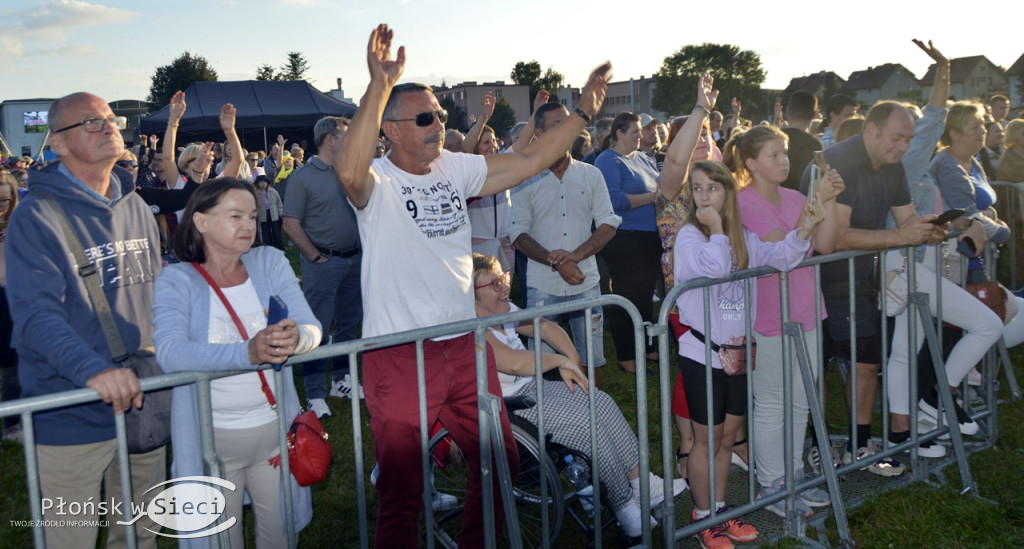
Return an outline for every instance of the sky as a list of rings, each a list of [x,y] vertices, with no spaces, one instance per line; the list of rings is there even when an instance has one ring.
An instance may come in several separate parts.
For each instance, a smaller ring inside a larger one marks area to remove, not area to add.
[[[948,58],[983,55],[1005,69],[1024,53],[1020,36],[984,22],[987,11],[954,14],[935,6],[914,10],[906,3],[865,0],[856,3],[791,1],[787,3],[735,0],[729,13],[716,4],[662,0],[634,4],[643,8],[632,10],[627,2],[574,2],[455,0],[179,0],[172,2],[105,0],[3,0],[0,4],[0,99],[55,98],[76,91],[90,91],[109,101],[146,98],[154,71],[186,51],[207,58],[222,81],[254,79],[259,65],[283,66],[289,51],[301,51],[310,64],[308,79],[323,92],[334,88],[340,76],[346,96],[358,102],[368,81],[365,54],[369,32],[382,21],[395,31],[395,44],[406,46],[407,61],[402,81],[450,85],[465,81],[511,81],[510,74],[515,62],[534,60],[565,75],[567,85],[582,87],[590,70],[607,59],[613,63],[613,81],[653,75],[667,57],[687,44],[726,43],[759,53],[766,76],[765,88],[784,88],[792,78],[830,69],[845,79],[854,71],[890,62],[901,63],[921,78],[932,60],[911,43],[911,38],[930,39]],[[1017,20],[1024,8],[1012,2],[1002,5],[1002,16]]]

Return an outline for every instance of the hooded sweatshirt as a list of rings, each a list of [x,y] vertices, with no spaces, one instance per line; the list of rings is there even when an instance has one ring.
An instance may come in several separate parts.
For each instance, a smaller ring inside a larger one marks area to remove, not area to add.
[[[109,202],[71,178],[56,163],[39,172],[30,172],[30,192],[12,215],[7,238],[7,290],[14,327],[12,339],[20,358],[18,371],[24,397],[47,395],[85,387],[88,380],[101,371],[116,367],[87,290],[52,208],[41,200],[40,191],[52,196],[64,209],[89,259],[96,265],[102,287],[128,354],[143,348],[153,349],[151,311],[153,282],[161,267],[158,231],[151,210],[135,192],[130,173],[117,169],[111,178],[114,200]],[[110,406],[99,401],[34,414],[37,443],[49,445],[73,445],[97,442],[115,438],[114,417]]]

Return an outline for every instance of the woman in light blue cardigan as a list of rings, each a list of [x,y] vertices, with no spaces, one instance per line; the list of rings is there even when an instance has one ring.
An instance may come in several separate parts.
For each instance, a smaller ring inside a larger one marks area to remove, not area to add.
[[[198,270],[188,262],[170,265],[156,278],[154,290],[154,337],[158,360],[166,372],[201,370],[253,370],[262,363],[282,363],[291,355],[310,351],[321,340],[321,328],[307,304],[292,269],[281,251],[270,247],[250,248],[256,233],[256,197],[251,183],[239,180],[219,180],[205,184],[191,197],[174,246],[178,259],[199,262],[225,292],[252,338],[243,342],[233,322],[224,319],[228,313]],[[257,514],[257,547],[271,547],[285,536],[280,470],[267,469],[266,459],[278,454],[276,413],[269,405],[254,372],[212,382],[216,458],[224,462],[225,476],[239,475]],[[209,475],[200,446],[197,390],[194,384],[174,387],[172,415],[173,477]],[[302,488],[289,474],[295,529],[300,532],[312,519],[310,488]],[[284,368],[284,390],[273,390],[290,424],[301,411],[290,367]],[[289,318],[267,328],[263,310],[275,294],[289,306]],[[234,457],[229,455],[248,444],[258,456],[233,474]],[[241,516],[229,531],[233,546],[242,546]],[[209,537],[179,540],[181,547],[209,547]],[[230,508],[232,497],[241,498],[242,494],[225,494]]]

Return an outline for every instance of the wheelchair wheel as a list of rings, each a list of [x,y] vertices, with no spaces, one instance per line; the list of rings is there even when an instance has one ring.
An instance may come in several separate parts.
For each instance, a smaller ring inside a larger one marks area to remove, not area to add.
[[[512,431],[520,456],[519,473],[513,490],[523,547],[538,548],[544,546],[543,509],[547,509],[547,529],[549,546],[554,545],[562,524],[564,503],[561,481],[557,469],[548,456],[539,455],[537,442],[519,427],[513,424]],[[432,436],[430,443],[431,469],[436,494],[432,517],[432,531],[441,547],[455,548],[462,529],[462,517],[466,494],[467,465],[457,451],[453,452],[446,428]],[[506,532],[498,542],[498,547],[509,547],[508,537]],[[546,479],[546,498],[541,498],[541,475]],[[496,491],[495,498],[502,497]],[[506,531],[504,521],[501,526]]]

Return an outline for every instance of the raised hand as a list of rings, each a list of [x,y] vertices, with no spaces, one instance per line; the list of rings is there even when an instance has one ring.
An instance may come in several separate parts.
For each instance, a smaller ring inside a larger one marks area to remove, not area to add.
[[[600,110],[606,96],[608,83],[611,77],[611,65],[610,60],[606,62],[594,69],[590,75],[586,85],[581,93],[579,107],[582,110],[593,119]]]
[[[714,107],[720,91],[713,89],[714,78],[706,71],[699,77],[698,88],[697,106],[698,105],[706,109],[709,114]]]
[[[219,118],[222,131],[227,132],[234,129],[235,125],[237,111],[233,104],[228,103],[222,106],[220,116]]]
[[[916,45],[937,63],[941,64],[946,63],[949,61],[941,52],[934,47],[931,40],[929,40],[926,46],[921,40],[916,39],[912,39],[913,43]]]
[[[169,115],[168,119],[170,123],[178,123],[186,110],[185,93],[179,90],[172,95],[172,96],[169,106]]]
[[[149,136],[148,140],[149,144],[149,148],[154,149],[155,149],[159,140],[159,137],[155,134]]]
[[[540,89],[537,93],[534,99],[533,106],[533,113],[542,105],[549,101],[550,97],[549,93],[544,89]]]
[[[385,24],[380,24],[371,34],[368,45],[367,59],[371,80],[383,83],[389,87],[394,87],[404,70],[405,58],[404,46],[398,48],[396,59],[391,60],[391,50],[393,31]]]
[[[481,108],[481,115],[480,120],[485,122],[490,119],[493,114],[495,106],[495,101],[492,92],[488,91],[482,99]]]

